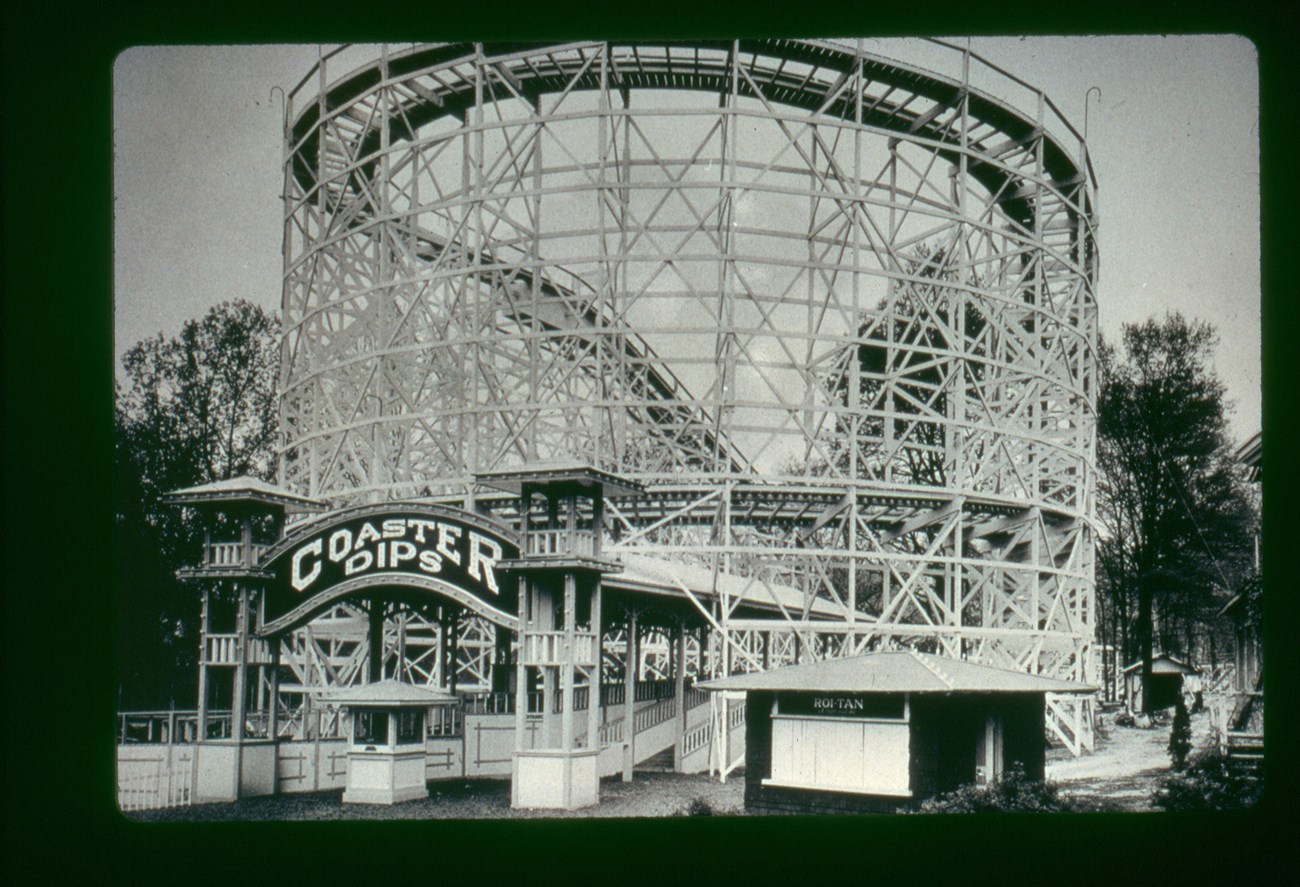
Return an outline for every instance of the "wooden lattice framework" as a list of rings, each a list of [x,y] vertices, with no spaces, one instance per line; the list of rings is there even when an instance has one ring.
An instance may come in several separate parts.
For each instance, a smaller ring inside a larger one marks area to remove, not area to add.
[[[726,590],[700,613],[724,640],[711,667],[733,671],[902,643],[1055,677],[1089,681],[1094,632],[1095,187],[1082,139],[1042,93],[958,46],[925,42],[953,71],[938,74],[840,43],[799,39],[545,45],[442,44],[388,52],[339,77],[339,57],[325,56],[287,98],[280,481],[300,494],[341,504],[432,498],[513,519],[509,503],[472,484],[475,472],[571,457],[646,484],[647,495],[610,503],[611,552],[635,548],[747,578],[757,590],[779,584],[804,590],[806,605],[775,620],[735,620]],[[1051,700],[1053,730],[1074,750],[1092,745],[1088,704]],[[841,619],[812,623],[807,605],[815,596],[836,603]]]

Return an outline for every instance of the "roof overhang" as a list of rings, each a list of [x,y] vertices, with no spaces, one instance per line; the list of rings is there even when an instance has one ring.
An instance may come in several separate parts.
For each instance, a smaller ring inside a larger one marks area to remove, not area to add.
[[[247,475],[167,492],[162,497],[163,502],[174,505],[182,505],[219,507],[223,506],[262,507],[268,510],[284,509],[299,512],[313,512],[327,510],[328,504],[320,500],[304,497],[256,478]]]
[[[711,690],[859,693],[924,693],[942,694],[965,693],[1078,694],[1096,693],[1097,687],[1073,681],[1051,678],[907,650],[870,653],[861,656],[788,666],[768,671],[731,676],[698,683],[698,687]]]
[[[475,481],[484,486],[521,496],[525,488],[545,486],[560,486],[593,495],[599,490],[605,497],[622,497],[636,495],[644,491],[643,485],[584,463],[574,462],[544,462],[516,468],[494,470],[475,474]]]

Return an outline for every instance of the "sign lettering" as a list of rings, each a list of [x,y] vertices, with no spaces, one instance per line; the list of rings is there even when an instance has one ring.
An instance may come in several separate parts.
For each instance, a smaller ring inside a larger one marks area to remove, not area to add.
[[[905,715],[904,695],[900,693],[832,694],[813,691],[805,693],[781,693],[778,700],[778,710],[780,714],[873,719],[903,719]]]
[[[266,565],[274,574],[279,592],[272,592],[277,601],[272,608],[283,613],[343,582],[373,578],[379,583],[390,576],[396,584],[411,585],[411,577],[434,578],[478,599],[497,611],[513,614],[516,605],[512,595],[503,594],[498,562],[519,556],[516,543],[468,514],[461,518],[453,510],[429,505],[392,509],[371,508],[322,526],[306,528],[300,539],[283,543]]]

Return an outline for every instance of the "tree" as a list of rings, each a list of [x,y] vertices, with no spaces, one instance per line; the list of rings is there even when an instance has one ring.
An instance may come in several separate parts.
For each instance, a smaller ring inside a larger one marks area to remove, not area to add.
[[[1203,635],[1223,595],[1249,572],[1251,509],[1227,438],[1225,390],[1209,366],[1216,339],[1212,326],[1174,314],[1123,327],[1123,356],[1103,346],[1100,360],[1102,382],[1098,408],[1099,517],[1104,528],[1099,558],[1110,623],[1126,631],[1124,654],[1141,656],[1143,688],[1149,687],[1155,635],[1166,650],[1193,654],[1198,635]],[[1129,616],[1133,617],[1133,637],[1126,634]]]
[[[199,541],[194,528],[171,506],[160,503],[161,495],[171,490],[246,474],[272,479],[276,422],[277,323],[273,317],[254,304],[241,300],[215,306],[203,318],[186,322],[178,336],[168,340],[161,334],[137,343],[124,356],[125,383],[115,385],[116,515],[119,602],[119,676],[122,705],[159,707],[193,697],[198,610],[195,594],[175,579],[176,568],[194,561]]]

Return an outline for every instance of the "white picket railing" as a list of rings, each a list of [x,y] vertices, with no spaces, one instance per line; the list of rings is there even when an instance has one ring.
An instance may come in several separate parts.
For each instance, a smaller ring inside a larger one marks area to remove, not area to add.
[[[187,806],[192,803],[192,784],[194,759],[191,754],[173,758],[170,768],[166,758],[150,762],[135,762],[155,765],[146,771],[123,776],[119,771],[117,791],[119,809],[125,812]]]

